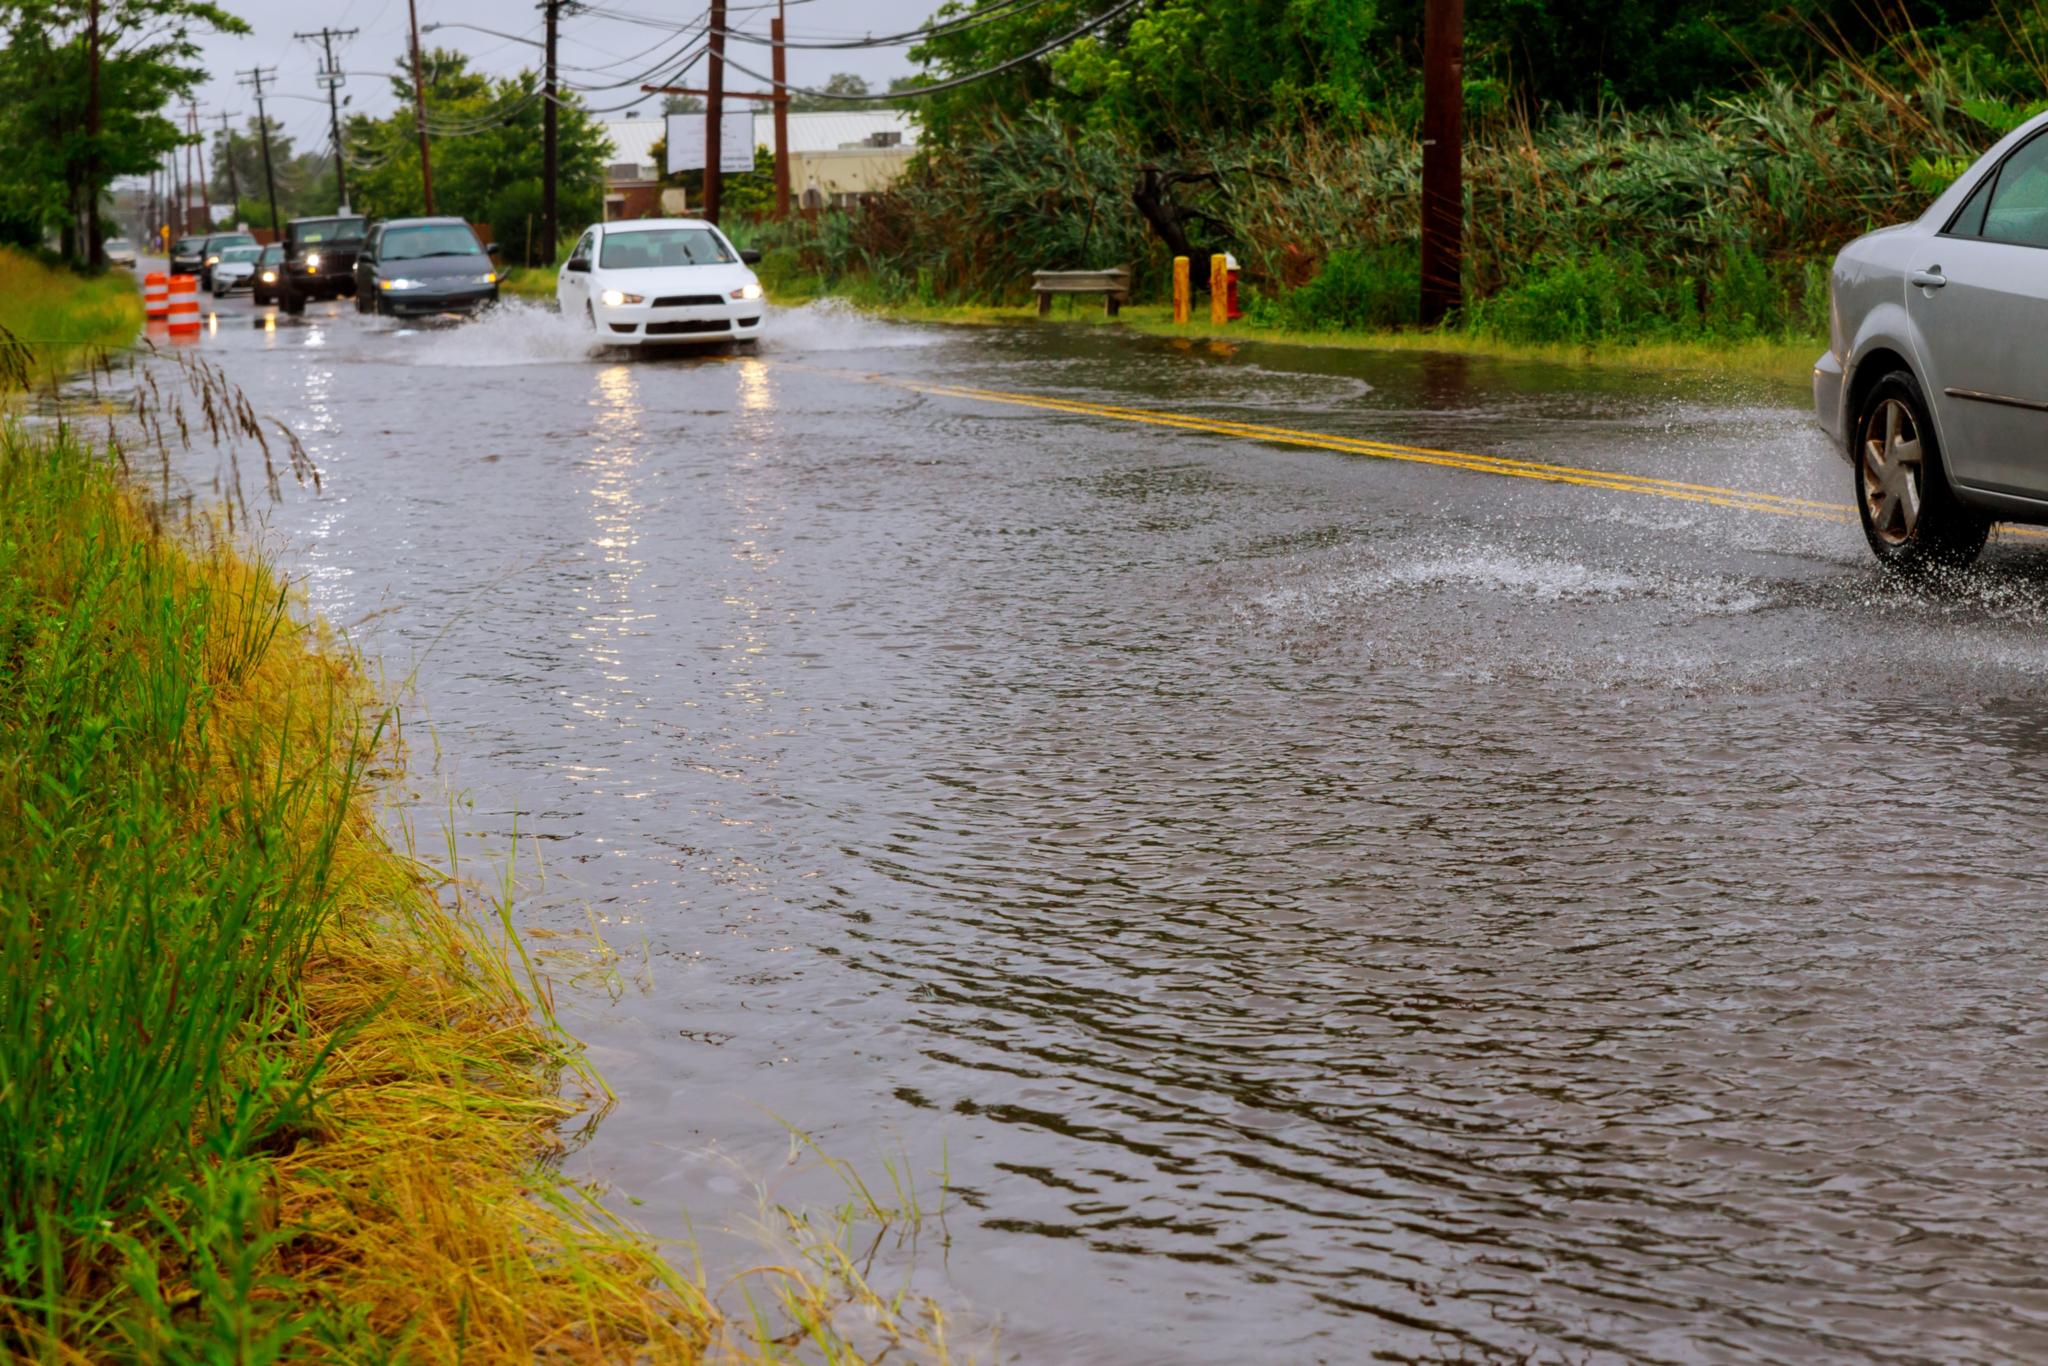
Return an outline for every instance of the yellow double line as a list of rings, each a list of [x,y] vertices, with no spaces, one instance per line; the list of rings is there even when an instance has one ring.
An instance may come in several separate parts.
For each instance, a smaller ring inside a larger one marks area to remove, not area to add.
[[[1656,478],[1562,464],[1490,456],[1333,435],[1273,425],[1241,422],[1038,395],[913,380],[900,380],[903,387],[926,394],[1317,449],[1482,473],[1625,492],[1749,511],[1835,522],[1854,521],[1853,506],[1756,491]]]

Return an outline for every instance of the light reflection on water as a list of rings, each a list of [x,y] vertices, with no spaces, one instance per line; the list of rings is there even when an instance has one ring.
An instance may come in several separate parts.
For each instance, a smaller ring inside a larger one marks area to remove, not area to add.
[[[623,1100],[578,1163],[644,1202],[629,1213],[737,1257],[715,1230],[753,1210],[732,1169],[777,1178],[793,1122],[857,1165],[883,1154],[952,1173],[951,1249],[923,1284],[1007,1320],[1005,1343],[1044,1360],[1299,1360],[1521,1353],[1665,1360],[2038,1357],[2048,1342],[2036,1266],[2048,1219],[2037,1119],[2048,1090],[2038,999],[2048,568],[2024,546],[1941,592],[1900,592],[1874,580],[1852,529],[980,408],[824,373],[848,353],[888,373],[1224,411],[1257,395],[1307,426],[1842,498],[1845,474],[1796,409],[1749,392],[1666,386],[1463,358],[1287,356],[1025,330],[904,334],[825,313],[794,317],[760,357],[586,362],[571,331],[382,334],[337,318],[318,358],[299,346],[313,330],[219,337],[231,373],[324,438],[328,493],[277,510],[280,529],[356,582],[314,581],[316,602],[391,601],[376,648],[421,663],[419,690],[500,854],[518,812],[551,868],[522,908],[537,924],[644,926],[655,985],[622,1001],[565,999]]]

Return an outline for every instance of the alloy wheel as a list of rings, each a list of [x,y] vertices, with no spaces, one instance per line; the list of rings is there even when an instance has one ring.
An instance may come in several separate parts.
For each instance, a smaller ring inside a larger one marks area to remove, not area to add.
[[[1871,529],[1888,545],[1906,544],[1917,527],[1924,499],[1924,471],[1923,448],[1916,415],[1908,404],[1897,398],[1887,398],[1872,410],[1863,433],[1861,470],[1863,491]]]

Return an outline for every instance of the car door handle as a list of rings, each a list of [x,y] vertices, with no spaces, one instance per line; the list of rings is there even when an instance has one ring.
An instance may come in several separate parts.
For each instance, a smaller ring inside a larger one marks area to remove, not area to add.
[[[1941,288],[1947,283],[1938,265],[1924,270],[1913,270],[1908,273],[1908,284],[1928,288]]]

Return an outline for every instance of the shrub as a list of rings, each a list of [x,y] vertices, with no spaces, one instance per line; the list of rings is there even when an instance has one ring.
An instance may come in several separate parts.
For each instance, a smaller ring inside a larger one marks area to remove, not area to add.
[[[1283,325],[1305,330],[1386,328],[1417,322],[1420,281],[1418,252],[1409,246],[1341,249],[1329,256],[1318,273],[1306,284],[1278,301],[1278,319]]]

